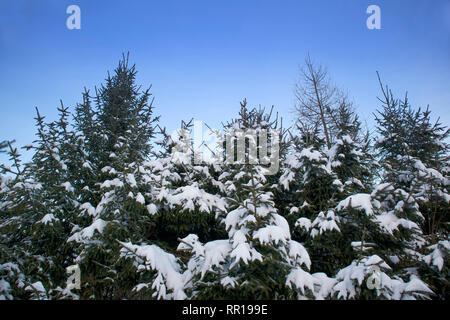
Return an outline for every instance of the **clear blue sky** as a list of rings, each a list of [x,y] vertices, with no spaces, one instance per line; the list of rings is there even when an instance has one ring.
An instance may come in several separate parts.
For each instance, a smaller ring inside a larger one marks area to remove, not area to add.
[[[429,106],[447,126],[450,122],[450,0],[395,0],[383,1],[377,0],[255,1],[245,0],[173,1],[101,0],[87,1],[40,0],[36,1],[0,0],[0,139],[16,139],[19,145],[30,143],[34,138],[34,106],[38,107],[47,120],[55,119],[60,98],[69,107],[80,101],[83,86],[92,89],[103,81],[108,70],[114,69],[123,52],[129,51],[138,71],[138,83],[144,86],[153,85],[156,113],[162,116],[161,123],[172,130],[183,120],[193,117],[216,127],[237,114],[240,100],[246,98],[251,105],[274,106],[288,123],[292,121],[294,101],[293,88],[298,76],[298,70],[308,52],[314,60],[326,66],[337,85],[347,90],[354,101],[362,118],[373,126],[372,114],[379,104],[376,98],[379,92],[375,71],[380,71],[384,81],[401,96],[407,89],[413,106]],[[66,8],[73,3],[81,7],[81,30],[67,30],[66,25]],[[367,30],[366,25],[366,9],[371,3],[381,7],[381,30]]]

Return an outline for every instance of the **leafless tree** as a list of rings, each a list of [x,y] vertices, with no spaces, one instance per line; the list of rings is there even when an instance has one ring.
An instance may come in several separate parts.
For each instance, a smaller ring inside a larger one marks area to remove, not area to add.
[[[301,76],[300,80],[295,87],[297,122],[297,127],[310,127],[315,128],[322,133],[325,139],[328,149],[331,148],[332,139],[330,132],[334,119],[334,114],[343,98],[342,94],[335,86],[331,84],[330,78],[327,71],[323,66],[314,64],[311,60],[309,54],[305,60],[305,64],[301,71]]]

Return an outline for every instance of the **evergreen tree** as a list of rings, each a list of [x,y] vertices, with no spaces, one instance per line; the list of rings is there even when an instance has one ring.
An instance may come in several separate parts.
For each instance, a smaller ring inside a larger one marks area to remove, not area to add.
[[[394,195],[400,195],[400,207],[409,202],[413,201],[415,206],[412,211],[415,215],[407,217],[419,225],[426,236],[422,244],[422,254],[426,243],[429,248],[435,245],[441,240],[446,241],[448,237],[448,213],[450,201],[448,185],[448,162],[449,146],[446,140],[449,135],[449,130],[437,121],[432,125],[429,108],[422,112],[420,108],[416,111],[410,106],[407,96],[402,100],[394,98],[388,87],[384,88],[380,81],[383,97],[383,107],[376,118],[380,138],[375,145],[382,158],[381,162],[385,173],[382,181],[391,184],[395,190]],[[409,215],[407,210],[403,210],[403,215]],[[391,206],[396,205],[395,201],[391,200]],[[429,274],[434,270],[427,270]],[[441,287],[436,291],[442,291]]]
[[[264,110],[248,110],[245,99],[241,104],[240,117],[226,124],[225,129],[232,140],[245,141],[244,147],[247,163],[229,161],[226,166],[225,185],[227,189],[229,209],[224,221],[228,234],[228,240],[217,240],[203,245],[196,243],[190,244],[194,253],[192,262],[194,283],[192,289],[196,297],[204,299],[212,298],[245,299],[288,299],[300,296],[314,296],[313,278],[308,272],[310,261],[308,254],[301,244],[291,239],[289,226],[287,222],[277,211],[264,169],[255,157],[262,157],[263,153],[251,153],[259,147],[263,141],[255,139],[253,133],[274,128],[269,115],[264,115]],[[205,253],[210,246],[218,246],[221,254],[220,259],[205,271],[205,265],[208,261],[202,260],[195,248],[202,247]],[[272,140],[272,152],[278,152],[274,144],[276,140]],[[197,239],[193,235],[191,239]]]
[[[448,255],[449,164],[447,139],[450,131],[438,121],[432,124],[430,111],[413,110],[407,99],[395,99],[389,89],[382,86],[383,105],[376,118],[379,136],[373,149],[370,134],[362,134],[360,121],[348,100],[328,85],[326,72],[309,65],[309,87],[304,87],[303,112],[309,107],[316,113],[295,122],[298,135],[287,136],[281,122],[263,109],[249,108],[244,100],[237,118],[227,122],[212,158],[203,159],[192,138],[192,121],[183,123],[172,136],[158,125],[149,90],[142,91],[136,84],[136,70],[124,56],[115,70],[93,96],[85,89],[82,102],[71,112],[61,103],[58,119],[48,122],[36,111],[36,141],[23,148],[35,151],[30,161],[25,163],[12,141],[0,142],[0,152],[7,153],[10,166],[0,163],[0,299],[416,299],[447,299],[449,283]],[[76,265],[81,268],[81,289],[67,287],[67,268]],[[154,139],[159,133],[161,138],[156,149]],[[320,92],[332,95],[315,97]]]
[[[13,176],[1,176],[0,201],[0,234],[0,277],[2,285],[0,292],[1,297],[7,299],[30,299],[35,292],[34,286],[45,292],[41,282],[45,280],[48,284],[50,280],[45,272],[47,265],[44,257],[35,252],[40,249],[35,247],[36,243],[32,238],[32,230],[40,211],[40,193],[42,185],[26,177],[29,166],[22,165],[19,151],[8,142],[9,149],[8,154],[14,167],[12,168],[2,164],[2,174],[8,173]]]
[[[335,121],[336,137],[331,149],[327,152],[332,170],[335,172],[338,178],[344,185],[344,195],[347,196],[355,193],[364,192],[369,192],[373,179],[373,174],[376,168],[375,162],[370,153],[371,149],[369,135],[362,135],[360,122],[358,116],[351,107],[344,100],[339,107]]]
[[[143,243],[151,234],[154,222],[147,209],[152,198],[149,194],[150,186],[144,162],[150,157],[152,148],[150,140],[154,137],[156,117],[153,117],[153,101],[148,89],[142,92],[135,83],[136,73],[135,66],[128,66],[128,57],[124,56],[115,70],[113,76],[108,75],[106,82],[96,93],[95,99],[96,107],[91,107],[91,99],[86,89],[83,95],[83,103],[78,105],[76,109],[75,126],[82,149],[82,166],[89,170],[89,174],[81,179],[75,179],[82,187],[79,193],[82,200],[78,208],[78,216],[83,223],[73,230],[68,242],[80,244],[76,249],[79,255],[77,260],[85,277],[84,281],[86,289],[83,293],[83,297],[98,297],[121,298],[128,297],[137,277],[131,264],[119,260],[121,246],[116,240]]]
[[[328,275],[332,274],[341,264],[335,259],[342,254],[340,250],[341,246],[335,244],[337,240],[334,236],[339,229],[337,223],[339,219],[331,209],[335,206],[343,189],[342,183],[331,169],[327,155],[323,152],[324,142],[316,133],[315,128],[303,127],[298,138],[294,140],[297,151],[288,156],[280,181],[281,192],[289,192],[291,196],[290,208],[287,218],[292,229],[297,230],[294,234],[294,239],[304,242],[311,257],[312,263],[312,270],[324,272]]]

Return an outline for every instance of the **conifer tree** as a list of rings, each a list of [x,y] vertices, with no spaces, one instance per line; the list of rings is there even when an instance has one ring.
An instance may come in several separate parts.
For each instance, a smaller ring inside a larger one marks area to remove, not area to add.
[[[264,175],[264,170],[253,157],[259,153],[253,154],[250,149],[259,146],[262,142],[255,141],[255,137],[251,133],[263,129],[275,129],[269,115],[263,115],[264,110],[248,110],[245,99],[241,104],[241,110],[239,118],[227,124],[226,128],[237,139],[249,139],[245,147],[248,151],[248,163],[241,163],[229,168],[230,172],[229,179],[225,184],[229,192],[230,209],[224,221],[227,229],[231,248],[225,259],[229,264],[226,277],[220,281],[227,291],[225,297],[232,298],[285,299],[300,296],[313,296],[313,279],[307,270],[310,266],[309,256],[301,244],[291,239],[289,226],[286,220],[278,213],[273,200],[273,194],[267,184],[267,179]],[[275,145],[272,139],[272,152],[279,152]]]
[[[394,98],[388,87],[384,88],[380,81],[383,97],[383,107],[376,118],[380,136],[375,145],[382,157],[381,163],[384,169],[383,182],[387,183],[389,192],[385,192],[383,204],[388,212],[393,212],[399,219],[406,219],[409,223],[401,223],[402,227],[396,235],[404,248],[405,254],[399,254],[405,268],[409,265],[419,269],[423,278],[428,278],[430,273],[435,272],[424,266],[420,267],[419,261],[424,259],[423,254],[430,253],[425,247],[431,248],[438,247],[438,240],[447,240],[448,234],[446,227],[447,215],[449,203],[447,178],[445,169],[448,157],[448,145],[446,141],[449,131],[437,121],[434,125],[431,124],[429,108],[423,112],[419,109],[415,111],[410,105],[407,96],[402,100]],[[437,286],[433,287],[434,292],[443,292],[449,283],[442,282]]]
[[[292,194],[288,218],[291,228],[295,230],[294,239],[305,243],[312,260],[312,270],[324,272],[328,275],[332,274],[340,265],[338,256],[342,255],[341,246],[336,245],[336,234],[340,239],[338,224],[339,218],[334,214],[333,209],[343,188],[342,183],[331,169],[327,156],[324,150],[324,140],[318,136],[316,128],[302,126],[299,137],[294,140],[297,151],[288,156],[286,165],[280,180],[281,192],[288,192]]]
[[[9,155],[9,165],[0,163],[0,299],[416,299],[447,299],[449,284],[448,256],[450,248],[448,240],[449,181],[450,167],[447,140],[450,131],[438,121],[433,124],[429,110],[413,109],[407,100],[396,99],[382,84],[383,104],[376,117],[379,137],[373,149],[370,135],[362,133],[360,121],[348,99],[329,85],[325,71],[309,65],[309,85],[302,106],[316,111],[311,117],[295,121],[298,135],[291,133],[289,142],[281,122],[263,109],[249,108],[244,100],[237,118],[224,124],[218,148],[211,158],[202,158],[192,137],[192,122],[182,122],[181,128],[171,135],[157,124],[150,92],[136,86],[136,71],[125,55],[115,70],[93,96],[85,89],[82,102],[72,112],[61,103],[57,120],[48,121],[36,111],[36,141],[22,148],[35,152],[29,162],[25,162],[12,141],[0,141],[0,152]],[[76,265],[81,268],[81,288],[68,288],[66,268]],[[159,132],[161,141],[152,141]]]
[[[385,176],[384,181],[392,183],[396,188],[400,188],[411,194],[419,204],[423,218],[422,229],[435,240],[440,232],[449,233],[445,230],[448,219],[445,213],[449,207],[449,195],[447,171],[449,152],[449,146],[446,140],[450,134],[448,129],[437,121],[433,125],[430,118],[430,112],[428,108],[423,112],[419,109],[414,111],[410,105],[407,96],[402,100],[394,98],[388,87],[384,88],[380,80],[383,96],[383,107],[376,118],[378,125],[378,132],[380,136],[375,146],[383,158],[381,162],[385,169]]]
[[[169,237],[172,242],[180,237],[184,237],[190,233],[196,233],[203,241],[224,232],[223,227],[218,226],[218,218],[225,210],[226,204],[222,197],[225,193],[224,185],[218,179],[222,172],[222,167],[214,162],[208,163],[195,159],[195,155],[192,137],[192,120],[188,122],[182,122],[182,127],[169,137],[164,129],[161,134],[165,135],[165,154],[151,164],[152,168],[152,174],[156,183],[154,188],[155,202],[158,208],[154,218],[158,219],[158,236],[165,239]]]
[[[150,98],[149,88],[142,92],[135,83],[136,73],[135,66],[128,66],[128,57],[124,56],[115,70],[113,76],[108,75],[105,85],[96,90],[95,101],[95,108],[91,106],[91,97],[86,89],[83,95],[83,103],[77,106],[75,126],[78,132],[78,138],[82,142],[83,166],[90,171],[83,181],[86,185],[79,191],[83,201],[79,206],[79,216],[84,223],[78,228],[74,228],[68,242],[81,244],[77,249],[79,256],[77,261],[81,266],[82,272],[86,277],[84,282],[87,289],[82,293],[86,297],[108,297],[113,298],[128,297],[137,277],[131,264],[119,260],[121,246],[116,240],[135,242],[139,244],[144,242],[151,232],[154,222],[148,211],[148,201],[152,200],[147,173],[144,166],[146,160],[150,157],[152,148],[150,140],[154,137],[155,123],[159,118],[153,116],[153,102]]]
[[[7,142],[9,150],[8,154],[13,164],[12,168],[2,164],[2,174],[8,173],[13,176],[2,176],[1,180],[0,197],[1,201],[0,210],[1,215],[0,230],[2,235],[0,239],[0,275],[2,284],[0,296],[6,299],[30,299],[32,293],[26,288],[33,288],[33,284],[44,290],[41,282],[44,278],[48,284],[49,279],[45,272],[48,267],[44,258],[36,252],[35,243],[32,238],[32,230],[41,209],[39,204],[42,185],[26,177],[29,166],[22,164],[21,156],[16,148],[12,146],[12,142]]]
[[[373,157],[370,155],[371,147],[369,141],[368,135],[362,135],[360,124],[358,116],[350,106],[344,102],[340,105],[336,119],[336,138],[331,149],[327,152],[332,170],[335,172],[338,178],[344,185],[344,192],[345,196],[360,192],[369,192],[372,183],[374,171],[376,167]]]

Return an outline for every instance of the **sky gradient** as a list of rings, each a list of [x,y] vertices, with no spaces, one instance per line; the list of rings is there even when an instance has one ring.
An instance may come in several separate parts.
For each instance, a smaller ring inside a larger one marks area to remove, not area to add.
[[[315,62],[325,65],[336,85],[347,91],[354,102],[363,121],[373,128],[373,113],[379,105],[377,97],[380,93],[375,72],[380,72],[384,82],[392,87],[394,93],[403,96],[407,90],[413,107],[429,105],[433,113],[447,126],[450,122],[450,0],[413,0],[272,1],[235,0],[221,1],[125,1],[1,0],[0,5],[0,140],[16,139],[19,147],[32,142],[36,131],[33,119],[36,105],[48,121],[56,119],[56,109],[61,98],[65,105],[73,107],[80,100],[84,86],[92,90],[103,82],[108,72],[114,69],[123,52],[128,52],[138,71],[137,83],[145,87],[151,85],[155,100],[155,113],[161,116],[161,124],[171,130],[193,117],[215,127],[237,115],[240,101],[245,97],[252,106],[274,106],[288,125],[292,123],[294,103],[293,87],[298,78],[300,68],[308,52]],[[366,7],[376,3],[381,9],[381,30],[369,30],[366,26]],[[81,30],[66,29],[66,7],[76,3],[81,9]]]

